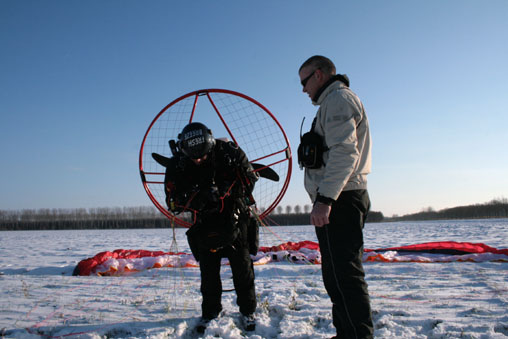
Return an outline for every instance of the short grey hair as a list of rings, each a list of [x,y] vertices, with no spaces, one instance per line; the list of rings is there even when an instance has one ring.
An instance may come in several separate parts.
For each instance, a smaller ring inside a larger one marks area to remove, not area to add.
[[[311,66],[315,68],[316,69],[320,69],[323,73],[332,75],[336,75],[336,69],[334,64],[329,58],[319,55],[315,55],[306,60],[302,65],[299,70],[299,72],[305,67]]]

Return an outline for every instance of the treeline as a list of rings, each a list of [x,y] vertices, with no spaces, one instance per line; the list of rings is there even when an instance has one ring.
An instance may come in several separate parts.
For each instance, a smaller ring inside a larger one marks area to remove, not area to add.
[[[473,219],[496,218],[504,218],[508,217],[508,200],[505,198],[498,198],[486,203],[455,207],[444,209],[437,211],[430,207],[423,210],[417,213],[400,216],[395,216],[385,220],[390,221],[413,221],[430,220],[453,219]]]
[[[171,228],[171,221],[164,216],[154,206],[142,206],[140,207],[131,207],[60,209],[35,209],[13,210],[0,210],[0,230],[52,230],[75,229],[112,229],[135,228]],[[508,201],[505,197],[482,204],[455,207],[436,211],[429,207],[417,213],[385,218],[382,212],[370,211],[366,222],[432,220],[451,219],[508,218]],[[285,208],[279,207],[265,219],[266,223],[273,226],[306,225],[310,225],[310,206],[306,204],[303,208],[298,205],[294,207],[289,206]]]
[[[74,229],[104,229],[137,228],[157,228],[170,227],[171,222],[158,211],[155,207],[145,206],[139,207],[127,207],[99,208],[57,209],[29,209],[9,211],[4,210],[0,210],[0,230],[51,230]]]
[[[0,230],[54,230],[77,229],[116,229],[139,228],[166,228],[171,227],[171,221],[160,213],[155,207],[149,206],[136,207],[93,208],[65,209],[29,209],[9,211],[0,209]],[[273,226],[298,225],[308,225],[310,221],[310,213],[301,213],[299,208],[291,209],[285,208],[288,213],[284,214],[271,213],[264,221]],[[367,221],[370,222],[383,221],[383,216],[381,212],[371,212]]]
[[[266,223],[270,225],[290,226],[295,225],[310,225],[310,213],[293,213],[291,214],[270,214],[265,220]],[[384,220],[384,215],[380,212],[371,211],[368,215],[366,222],[380,222]]]

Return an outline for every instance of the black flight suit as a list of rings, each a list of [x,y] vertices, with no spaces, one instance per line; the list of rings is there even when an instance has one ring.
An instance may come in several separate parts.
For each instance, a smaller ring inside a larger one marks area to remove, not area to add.
[[[212,319],[218,316],[222,309],[221,302],[222,286],[220,276],[220,266],[221,258],[225,257],[229,258],[238,305],[242,314],[247,315],[254,313],[256,306],[253,263],[249,253],[247,234],[249,215],[248,209],[249,201],[257,176],[243,151],[233,143],[216,139],[216,144],[204,162],[198,165],[182,154],[175,154],[166,170],[165,185],[168,206],[175,205],[177,211],[196,210],[196,222],[187,232],[188,241],[195,258],[199,261],[201,274],[202,312],[203,318]]]

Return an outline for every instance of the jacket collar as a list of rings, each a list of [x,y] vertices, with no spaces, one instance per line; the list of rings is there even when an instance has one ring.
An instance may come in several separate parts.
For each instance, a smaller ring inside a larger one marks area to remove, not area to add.
[[[347,87],[349,87],[349,79],[347,75],[345,74],[337,74],[339,75],[332,76],[316,93],[313,99],[312,98],[312,103],[315,105],[320,105],[323,100],[323,99],[327,96],[322,94],[326,91],[326,89],[332,84],[336,82],[340,82]]]

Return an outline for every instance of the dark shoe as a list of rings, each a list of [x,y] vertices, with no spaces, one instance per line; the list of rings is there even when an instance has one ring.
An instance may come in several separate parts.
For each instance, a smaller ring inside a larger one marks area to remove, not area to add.
[[[218,318],[222,313],[222,307],[219,312],[210,314],[206,314],[202,315],[198,322],[196,326],[196,330],[199,334],[203,334],[205,331],[208,325],[208,323],[214,319]]]
[[[242,316],[242,320],[245,331],[254,331],[256,327],[255,317],[254,314],[250,314],[248,315],[244,315]]]
[[[204,333],[208,325],[208,323],[214,318],[202,317],[201,317],[198,322],[195,328],[197,333],[202,334]]]

